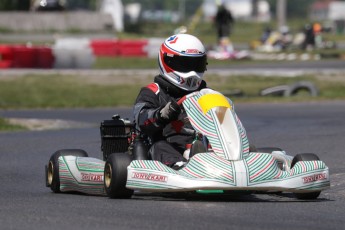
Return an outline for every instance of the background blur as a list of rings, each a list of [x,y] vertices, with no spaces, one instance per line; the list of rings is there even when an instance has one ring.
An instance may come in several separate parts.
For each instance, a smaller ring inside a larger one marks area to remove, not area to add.
[[[93,107],[131,105],[142,85],[152,81],[152,77],[158,73],[157,56],[159,48],[164,39],[175,33],[190,33],[200,38],[207,47],[208,65],[207,79],[209,86],[221,91],[240,102],[274,102],[322,100],[345,100],[345,67],[343,63],[345,58],[345,1],[319,0],[171,0],[7,0],[0,0],[0,109]],[[233,22],[230,26],[229,33],[222,37],[218,37],[215,21],[216,15],[222,5],[232,14]]]
[[[233,14],[235,18],[244,21],[267,23],[279,19],[280,26],[286,24],[284,17],[288,20],[295,19],[299,19],[302,26],[305,22],[316,21],[322,22],[329,29],[337,30],[335,32],[343,32],[344,26],[341,22],[345,17],[342,13],[344,9],[343,1],[325,0],[306,0],[302,1],[294,0],[210,0],[172,0],[168,1],[150,0],[143,0],[139,1],[131,0],[28,0],[0,0],[0,10],[3,12],[14,12],[18,11],[23,12],[61,11],[68,12],[84,11],[91,12],[101,12],[110,14],[115,18],[113,23],[118,26],[116,30],[122,30],[124,25],[124,30],[138,33],[143,32],[143,26],[147,23],[168,23],[177,25],[182,24],[190,24],[190,21],[198,14],[202,14],[200,22],[207,22],[211,21],[215,14],[217,5],[223,3]],[[10,32],[17,29],[12,27],[12,23],[7,26],[5,22],[2,22],[2,30]],[[57,20],[56,24],[62,23]],[[198,11],[202,8],[202,12]],[[98,28],[101,30],[105,28]]]
[[[153,0],[12,0],[0,0],[0,53],[2,58],[0,68],[92,68],[99,63],[99,59],[106,58],[129,56],[155,58],[159,45],[163,39],[175,33],[184,32],[196,35],[207,45],[209,57],[218,60],[230,59],[273,60],[280,58],[264,55],[268,53],[284,52],[286,59],[299,59],[344,58],[343,51],[345,47],[345,1],[321,0],[205,0],[173,0],[167,1]],[[214,22],[218,7],[222,4],[230,11],[234,19],[230,34],[225,41],[219,42]],[[38,65],[39,60],[35,60],[36,64],[21,62],[29,62],[30,50],[37,54],[46,53],[41,59],[47,60],[45,64]],[[72,58],[75,63],[68,65]],[[104,62],[101,66],[107,66]],[[19,58],[26,60],[15,60]]]

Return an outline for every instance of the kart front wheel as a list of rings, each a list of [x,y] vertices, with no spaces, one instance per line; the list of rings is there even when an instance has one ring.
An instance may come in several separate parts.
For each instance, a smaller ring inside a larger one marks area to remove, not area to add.
[[[318,156],[316,154],[312,153],[300,153],[302,154],[297,154],[293,159],[291,164],[291,168],[293,168],[296,163],[300,161],[313,161],[320,160]],[[298,199],[310,200],[317,199],[319,196],[321,192],[322,191],[317,191],[317,192],[299,193],[294,193],[295,197]]]
[[[81,149],[63,149],[55,152],[51,157],[48,163],[49,164],[45,166],[46,176],[46,186],[51,188],[52,191],[56,193],[60,193],[60,186],[59,171],[59,167],[58,158],[61,156],[69,156],[84,157],[88,157],[88,153]]]
[[[108,158],[105,164],[104,173],[104,184],[105,190],[107,194],[110,198],[117,198],[121,199],[122,198],[126,199],[131,197],[134,191],[126,188],[127,174],[127,168],[132,160],[130,155],[126,153],[112,153]]]

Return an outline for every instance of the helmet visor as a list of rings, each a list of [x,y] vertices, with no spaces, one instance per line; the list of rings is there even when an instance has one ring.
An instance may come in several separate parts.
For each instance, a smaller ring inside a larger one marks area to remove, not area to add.
[[[175,71],[186,73],[192,71],[199,72],[197,73],[202,73],[206,71],[207,59],[207,58],[206,54],[202,56],[195,57],[187,56],[181,56],[177,55],[169,56],[165,53],[164,54],[164,62],[171,68]]]

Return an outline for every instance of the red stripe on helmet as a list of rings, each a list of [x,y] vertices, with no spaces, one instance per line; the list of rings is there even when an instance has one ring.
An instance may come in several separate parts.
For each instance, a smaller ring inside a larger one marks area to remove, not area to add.
[[[165,50],[163,49],[164,45],[162,45],[160,52],[159,59],[160,57],[160,63],[162,64],[162,68],[163,68],[165,72],[169,73],[175,71],[169,67],[164,61],[164,53],[167,53],[163,51]]]
[[[168,54],[179,55],[180,55],[180,53],[176,51],[175,51],[168,46],[164,43],[163,43],[161,47],[161,51]]]

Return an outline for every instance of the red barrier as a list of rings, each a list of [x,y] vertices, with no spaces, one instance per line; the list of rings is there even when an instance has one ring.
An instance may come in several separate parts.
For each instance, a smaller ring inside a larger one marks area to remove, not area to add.
[[[51,48],[47,47],[35,47],[36,51],[35,66],[33,67],[40,68],[45,68],[43,69],[53,68],[54,63],[55,59]]]
[[[122,56],[138,56],[145,57],[148,55],[146,50],[145,49],[148,43],[148,41],[146,40],[120,40],[119,43],[119,55]]]
[[[30,47],[19,45],[17,45],[12,47],[13,49],[13,63],[12,67],[15,68],[33,68],[35,67],[35,63],[36,49],[32,47]]]
[[[105,39],[101,40],[92,40],[90,44],[91,47],[95,56],[108,56],[112,57],[121,56],[134,56],[145,57],[148,55],[146,49],[145,51],[147,44],[148,46],[148,41],[146,40],[120,40],[110,39],[108,40]]]
[[[13,50],[11,46],[4,45],[0,45],[0,69],[3,68],[11,68],[13,63]]]
[[[0,68],[53,68],[55,58],[51,48],[47,47],[40,46],[36,47],[30,47],[23,45],[0,45]],[[92,49],[95,56],[109,56],[114,57],[119,56],[128,57],[132,56],[141,57],[147,57],[148,53],[146,49],[148,44],[148,40],[120,40],[111,39],[107,40],[95,40],[91,41],[90,46]]]
[[[118,56],[119,54],[119,45],[118,41],[114,39],[109,39],[111,40],[95,40],[91,41],[90,45],[92,49],[95,56]]]

